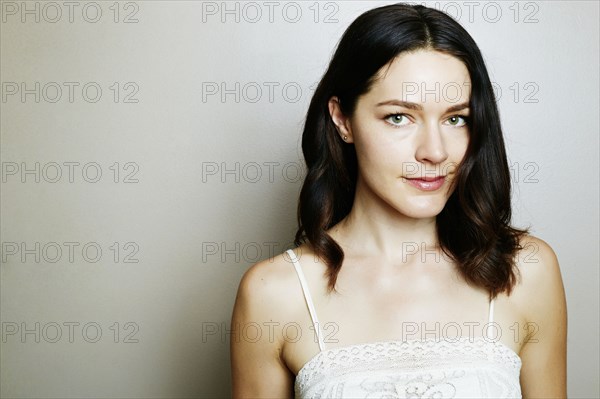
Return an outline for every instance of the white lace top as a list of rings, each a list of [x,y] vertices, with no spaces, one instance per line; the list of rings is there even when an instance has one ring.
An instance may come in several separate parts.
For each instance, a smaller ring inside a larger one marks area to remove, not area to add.
[[[307,283],[293,250],[288,250],[299,278],[308,308],[319,341],[320,352],[306,363],[299,371],[295,381],[295,398],[521,398],[520,377],[521,359],[514,351],[499,341],[485,336],[423,340],[387,341],[358,344],[329,349],[325,349],[317,317]],[[493,300],[490,300],[489,323],[493,322]]]

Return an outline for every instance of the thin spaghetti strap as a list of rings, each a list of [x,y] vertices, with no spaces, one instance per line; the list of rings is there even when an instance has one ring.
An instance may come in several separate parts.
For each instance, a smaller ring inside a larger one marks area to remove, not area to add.
[[[301,268],[298,260],[294,252],[290,248],[286,252],[291,258],[301,284],[305,300],[312,320],[313,326],[317,335],[319,347],[322,352],[324,349],[324,343],[322,337],[320,325],[317,316],[309,290],[308,285]]]
[[[488,321],[485,326],[485,338],[484,336],[485,341],[491,343],[495,344],[498,340],[498,338],[490,338],[490,328],[492,328],[492,323],[494,323],[494,298],[490,297],[490,308],[488,312]],[[488,360],[491,360],[494,356],[494,345],[489,345],[486,350]]]
[[[488,322],[485,326],[485,340],[488,342],[492,343],[496,340],[490,338],[490,329],[494,328],[492,325],[494,317],[494,300],[495,298],[490,297],[489,306],[489,311]],[[489,359],[493,356],[492,347],[490,346],[487,351],[488,360]]]

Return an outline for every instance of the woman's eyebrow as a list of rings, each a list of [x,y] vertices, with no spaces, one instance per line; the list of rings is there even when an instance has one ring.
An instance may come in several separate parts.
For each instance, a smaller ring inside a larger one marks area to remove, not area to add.
[[[422,111],[424,109],[423,108],[420,104],[409,102],[398,100],[393,99],[387,101],[381,102],[376,104],[376,107],[384,106],[385,105],[395,105],[414,110],[418,111]]]
[[[422,111],[423,109],[422,105],[416,103],[398,100],[393,99],[377,103],[376,106],[377,107],[388,105],[395,105],[414,110],[418,111]],[[446,112],[454,112],[469,108],[469,102],[457,104],[448,108]]]
[[[464,109],[468,109],[469,107],[469,102],[465,102],[467,103],[463,103],[457,104],[448,108],[447,111],[448,112],[455,112],[460,111]]]

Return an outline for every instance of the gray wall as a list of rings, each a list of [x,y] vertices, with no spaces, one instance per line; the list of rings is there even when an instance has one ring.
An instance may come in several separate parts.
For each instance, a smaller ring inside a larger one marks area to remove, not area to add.
[[[53,3],[2,1],[1,50],[1,155],[3,181],[1,195],[1,396],[6,397],[209,397],[230,395],[228,326],[238,281],[249,265],[292,246],[297,198],[302,180],[301,127],[309,99],[342,32],[355,17],[383,2],[259,2],[255,3],[180,1],[95,2]],[[569,309],[568,384],[570,397],[598,397],[599,350],[598,343],[598,259],[599,5],[593,1],[483,2],[444,2],[444,9],[457,17],[480,45],[495,84],[515,183],[515,224],[533,224],[533,234],[551,243],[561,262]]]

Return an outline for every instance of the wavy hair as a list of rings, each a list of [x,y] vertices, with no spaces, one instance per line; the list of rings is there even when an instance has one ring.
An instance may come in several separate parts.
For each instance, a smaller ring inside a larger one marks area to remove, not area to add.
[[[351,211],[356,187],[358,164],[354,145],[346,143],[340,138],[329,113],[328,102],[332,96],[338,97],[342,114],[352,116],[359,97],[368,92],[377,79],[377,72],[402,53],[423,49],[441,52],[455,57],[463,62],[469,73],[471,82],[469,142],[465,156],[457,170],[454,189],[444,208],[436,217],[436,230],[441,249],[457,264],[460,273],[468,283],[485,288],[493,298],[499,293],[507,291],[509,295],[516,282],[515,256],[521,248],[520,237],[529,231],[511,227],[511,180],[499,115],[493,90],[481,52],[473,39],[459,23],[443,12],[420,5],[411,5],[399,3],[369,10],[358,17],[345,31],[327,69],[313,95],[305,119],[302,138],[302,149],[307,169],[298,204],[298,227],[294,242],[298,246],[308,241],[315,254],[327,263],[328,292],[336,291],[335,285],[344,257],[343,250],[326,231],[344,218]]]

